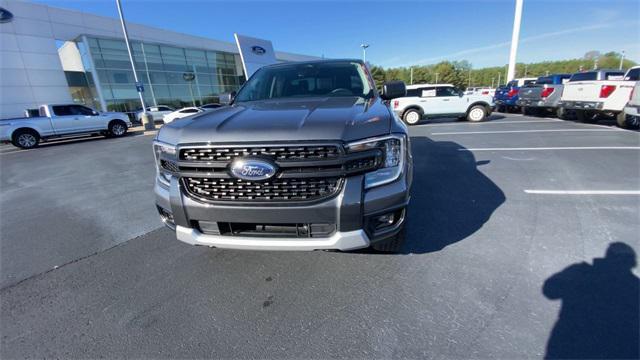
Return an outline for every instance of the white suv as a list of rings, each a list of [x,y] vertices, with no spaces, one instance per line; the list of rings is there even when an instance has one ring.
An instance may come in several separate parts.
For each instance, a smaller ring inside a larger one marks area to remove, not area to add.
[[[491,114],[493,103],[493,97],[489,94],[475,93],[466,95],[451,84],[420,84],[407,86],[407,93],[405,97],[395,99],[392,103],[393,110],[409,125],[416,125],[423,117],[441,117],[450,116],[475,122],[481,121]]]

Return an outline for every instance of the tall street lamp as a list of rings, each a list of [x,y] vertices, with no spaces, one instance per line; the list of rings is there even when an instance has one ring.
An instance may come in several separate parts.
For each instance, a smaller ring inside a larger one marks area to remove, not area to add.
[[[132,53],[132,49],[129,41],[127,28],[125,22],[122,8],[120,0],[116,0],[117,9],[119,14],[120,20],[127,49],[132,69],[136,87],[138,93],[142,108],[142,114],[141,119],[145,129],[150,130],[154,129],[155,125],[151,116],[147,112],[143,94],[144,89],[142,84],[138,78],[134,60]]]
[[[366,49],[371,45],[367,44],[364,43],[359,46],[362,47],[363,51],[363,62],[366,63]]]
[[[515,11],[513,28],[509,61],[508,69],[507,73],[506,82],[514,79],[516,74],[516,57],[518,46],[523,4],[523,0],[515,0],[516,4]]]

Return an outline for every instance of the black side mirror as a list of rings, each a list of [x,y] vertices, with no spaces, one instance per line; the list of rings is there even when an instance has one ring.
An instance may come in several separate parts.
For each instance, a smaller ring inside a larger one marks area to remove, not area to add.
[[[93,116],[98,116],[99,114],[99,112],[94,110],[93,111]]]
[[[406,84],[402,81],[388,81],[390,82],[385,82],[382,86],[381,98],[384,100],[390,100],[395,98],[402,97],[406,96]]]

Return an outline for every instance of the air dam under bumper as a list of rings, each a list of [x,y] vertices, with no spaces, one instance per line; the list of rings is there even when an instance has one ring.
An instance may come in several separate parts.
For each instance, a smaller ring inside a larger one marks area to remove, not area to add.
[[[219,248],[261,250],[293,250],[297,251],[330,249],[343,250],[349,250],[369,247],[369,238],[363,230],[358,230],[346,232],[336,232],[331,237],[325,238],[293,239],[284,239],[251,237],[210,235],[201,233],[195,229],[180,226],[176,226],[176,231],[177,239],[186,243],[193,245],[198,245],[211,246]]]
[[[406,173],[403,173],[397,181],[362,192],[363,176],[359,175],[346,178],[341,191],[331,199],[308,204],[285,204],[276,206],[225,204],[210,204],[197,201],[184,194],[181,188],[181,182],[173,177],[169,189],[156,180],[155,189],[157,207],[170,213],[172,217],[170,222],[163,220],[170,228],[175,228],[177,239],[189,244],[232,249],[294,251],[333,250],[354,250],[368,247],[371,243],[387,239],[400,231],[405,220],[403,210],[409,202],[409,188]],[[336,225],[336,231],[327,237],[269,237],[203,233],[195,224],[200,221],[229,222],[283,223],[331,223]],[[395,224],[387,229],[373,232],[365,230],[368,220],[383,214],[403,212]]]

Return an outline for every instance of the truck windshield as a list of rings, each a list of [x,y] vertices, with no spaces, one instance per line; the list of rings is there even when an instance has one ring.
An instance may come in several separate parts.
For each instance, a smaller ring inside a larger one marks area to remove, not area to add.
[[[322,97],[326,96],[339,97],[370,97],[374,92],[368,80],[364,66],[360,63],[344,61],[344,62],[311,63],[301,64],[291,64],[262,68],[255,73],[241,89],[235,98],[236,102],[254,101],[281,98]]]
[[[551,77],[540,77],[536,82],[536,84],[541,85],[549,84],[553,84],[553,78]]]
[[[596,80],[597,78],[597,72],[583,72],[581,73],[577,73],[573,74],[569,81],[573,82],[577,81]]]

